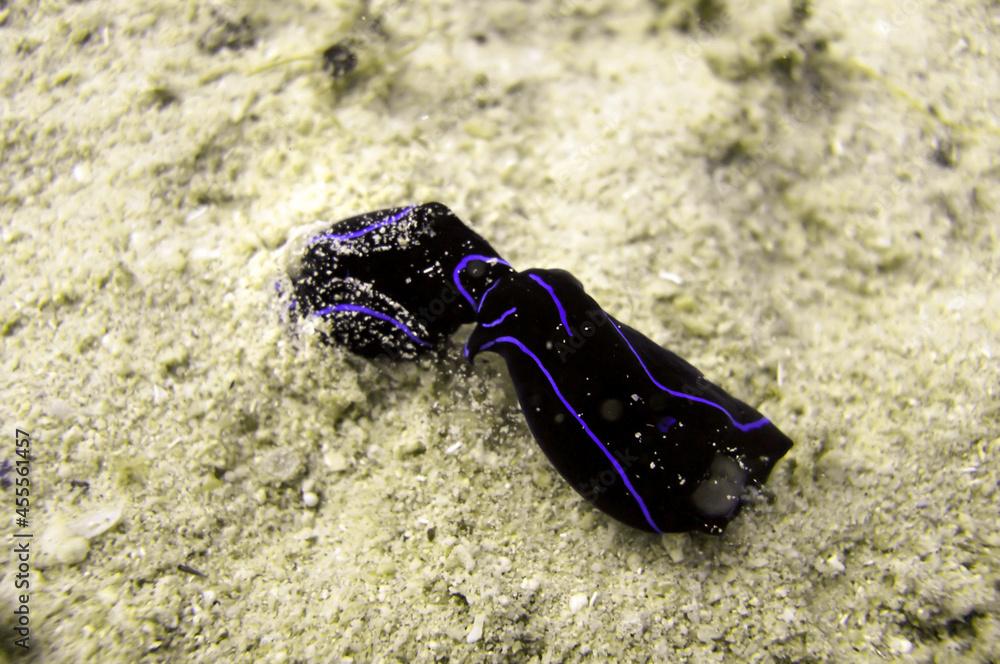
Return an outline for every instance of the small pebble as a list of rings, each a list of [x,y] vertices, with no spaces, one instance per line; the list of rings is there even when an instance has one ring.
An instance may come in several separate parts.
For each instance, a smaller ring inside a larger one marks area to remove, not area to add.
[[[536,592],[540,586],[540,582],[537,578],[531,577],[533,578],[527,578],[522,581],[520,588],[530,594]]]
[[[485,615],[479,613],[475,618],[473,623],[466,637],[466,643],[477,643],[482,638],[485,619]]]
[[[903,655],[904,654],[909,654],[913,649],[913,643],[907,639],[902,637],[893,637],[889,642],[890,647],[894,653]]]
[[[334,472],[341,472],[345,471],[350,467],[347,458],[342,453],[335,451],[330,451],[325,454],[324,455],[323,459],[328,469]]]
[[[588,605],[588,598],[586,594],[578,593],[569,598],[569,604],[570,611],[575,614]]]
[[[55,559],[60,563],[70,565],[75,565],[85,560],[89,552],[90,543],[86,538],[78,536],[69,536],[57,543],[53,551]]]
[[[121,520],[125,503],[118,502],[89,512],[80,516],[67,524],[68,529],[74,534],[89,540],[98,536],[117,525]]]
[[[91,171],[90,166],[86,163],[82,162],[75,165],[72,170],[72,176],[78,183],[85,184],[89,182],[91,178]]]
[[[303,456],[294,449],[284,447],[270,449],[257,457],[257,468],[264,479],[274,482],[286,482],[291,480],[302,472],[304,464]]]
[[[695,630],[695,634],[699,641],[706,643],[718,640],[722,638],[723,634],[722,630],[718,627],[713,625],[701,625]]]

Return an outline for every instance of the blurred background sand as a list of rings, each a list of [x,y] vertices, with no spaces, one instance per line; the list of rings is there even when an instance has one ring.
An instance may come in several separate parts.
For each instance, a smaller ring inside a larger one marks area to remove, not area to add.
[[[2,415],[7,456],[13,458],[15,426],[32,434],[32,660],[49,662],[218,661],[995,661],[1000,657],[1000,449],[998,243],[1000,8],[996,2],[633,0],[220,3],[0,1],[0,123]],[[306,224],[429,199],[443,201],[517,265],[569,268],[608,310],[687,358],[723,387],[767,413],[797,444],[774,472],[763,500],[734,521],[724,536],[644,536],[592,510],[549,467],[524,425],[499,362],[461,363],[461,334],[441,357],[402,367],[373,365],[288,333],[272,290]],[[22,655],[9,637],[16,594],[8,565],[0,582],[5,659]],[[357,58],[334,77],[319,54],[339,41]]]

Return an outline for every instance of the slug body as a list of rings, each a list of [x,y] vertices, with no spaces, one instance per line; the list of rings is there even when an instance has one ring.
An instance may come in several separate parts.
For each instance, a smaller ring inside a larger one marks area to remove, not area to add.
[[[480,352],[495,352],[505,360],[528,426],[547,457],[575,490],[607,514],[631,526],[654,532],[697,530],[719,534],[740,509],[749,486],[763,484],[776,461],[790,449],[792,442],[760,413],[712,383],[690,364],[605,312],[567,271],[534,269],[499,276],[477,310],[477,325],[468,341],[465,355],[471,360]]]
[[[585,291],[581,283],[566,271],[534,269],[516,272],[494,249],[441,203],[387,209],[351,217],[310,238],[301,259],[290,270],[293,317],[322,318],[321,338],[363,356],[408,360],[440,346],[461,324],[476,323],[464,351],[470,362],[481,352],[494,352],[504,359],[530,430],[548,458],[574,489],[604,512],[633,527],[657,533],[694,530],[718,534],[739,511],[752,487],[761,485],[793,443],[762,414],[709,381],[693,366],[605,312]]]
[[[382,356],[406,360],[437,347],[462,324],[474,322],[475,311],[471,302],[477,280],[465,267],[477,261],[490,268],[510,269],[488,243],[439,202],[421,205],[380,210],[339,221],[325,231],[310,238],[297,267],[291,271],[293,298],[291,305],[294,315],[321,317],[330,324],[320,332],[328,343],[345,345],[352,352],[369,358]],[[466,275],[464,286],[457,275]]]

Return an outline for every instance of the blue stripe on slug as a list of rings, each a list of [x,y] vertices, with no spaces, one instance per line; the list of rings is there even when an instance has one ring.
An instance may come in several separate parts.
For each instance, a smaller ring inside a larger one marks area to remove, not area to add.
[[[562,324],[568,336],[572,337],[573,334],[567,319],[566,311],[551,285],[546,282],[536,274],[527,274],[530,278],[541,286],[546,290],[556,306]]]
[[[488,323],[482,323],[483,327],[489,328],[494,327],[498,325],[503,322],[506,318],[515,313],[516,313],[517,309],[516,307],[512,307],[499,316],[496,320]]]
[[[384,313],[359,305],[347,303],[337,304],[338,305],[329,306],[314,312],[314,316],[324,316],[330,313],[343,312],[354,312],[363,314],[389,323],[397,328],[401,331],[416,344],[426,347],[430,344],[416,335],[409,327],[400,321]]]
[[[398,222],[408,216],[416,206],[411,205],[405,208],[400,212],[388,218],[379,221],[359,230],[345,233],[326,233],[315,236],[309,242],[310,245],[325,241],[343,241],[352,240],[365,235],[382,227]]]
[[[480,299],[476,309],[477,314],[481,310],[485,302],[488,295],[497,287],[500,282],[499,279],[491,284],[485,291]]]

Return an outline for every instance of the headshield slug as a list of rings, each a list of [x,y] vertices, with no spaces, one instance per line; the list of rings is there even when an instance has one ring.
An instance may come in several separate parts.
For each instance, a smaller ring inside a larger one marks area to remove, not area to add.
[[[604,311],[575,277],[563,270],[529,269],[518,273],[482,238],[439,202],[382,210],[346,219],[309,238],[303,257],[292,271],[292,309],[296,316],[322,317],[328,324],[322,338],[364,356],[409,359],[439,346],[463,324],[476,323],[464,350],[470,362],[482,352],[497,353],[505,362],[530,430],[550,461],[576,491],[609,515],[633,527],[657,533],[693,530],[719,534],[745,503],[751,488],[760,486],[793,443],[768,418],[708,380],[694,366]]]

